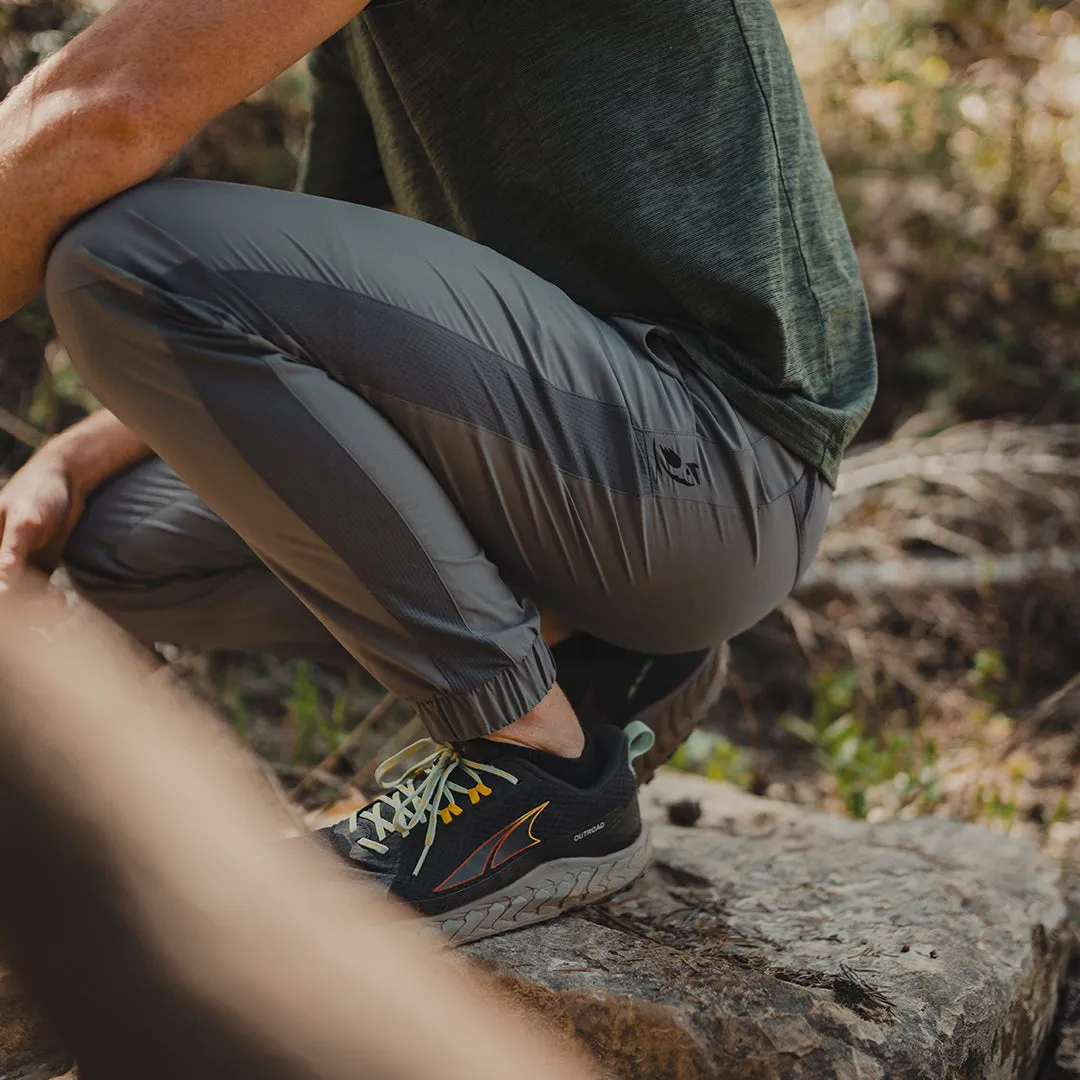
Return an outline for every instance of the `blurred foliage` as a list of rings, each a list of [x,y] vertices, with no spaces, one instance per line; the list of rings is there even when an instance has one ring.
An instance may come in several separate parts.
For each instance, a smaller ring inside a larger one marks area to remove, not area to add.
[[[833,776],[837,796],[850,816],[861,819],[868,817],[872,804],[887,806],[893,814],[910,807],[919,813],[930,812],[941,799],[940,778],[936,769],[937,749],[933,741],[922,741],[910,730],[899,730],[888,733],[871,732],[859,710],[859,675],[857,671],[833,672],[824,670],[813,677],[813,708],[810,718],[786,717],[783,725],[792,733],[814,747],[821,764]],[[891,786],[888,797],[874,789]]]
[[[290,726],[294,736],[292,759],[294,764],[310,766],[315,765],[328,753],[337,750],[348,736],[349,711],[346,692],[337,693],[328,710],[323,706],[324,691],[313,676],[312,666],[306,662],[298,662],[296,669],[292,690],[287,702],[286,723]]]
[[[701,728],[694,731],[678,749],[669,762],[672,768],[705,776],[711,779],[748,787],[753,781],[751,752],[718,733]]]
[[[1080,86],[1080,7],[996,0],[845,0],[837,4],[786,6],[781,14],[854,238],[873,313],[882,369],[881,394],[866,434],[885,436],[912,413],[940,408],[948,419],[1020,414],[1044,422],[1080,417]]]

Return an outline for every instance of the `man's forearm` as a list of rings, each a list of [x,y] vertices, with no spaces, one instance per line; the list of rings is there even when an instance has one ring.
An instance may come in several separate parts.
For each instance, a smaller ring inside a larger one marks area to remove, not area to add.
[[[148,146],[141,146],[138,125],[127,118],[120,103],[107,101],[105,93],[87,91],[84,102],[77,103],[62,89],[54,90],[55,66],[62,54],[26,78],[0,105],[0,319],[10,316],[41,288],[47,251],[60,230],[72,219],[116,193],[151,175],[160,165]]]
[[[57,435],[43,446],[39,454],[50,459],[69,479],[75,491],[81,496],[87,495],[107,479],[150,455],[151,449],[107,410],[100,410]]]
[[[48,249],[62,229],[78,216],[154,174],[209,120],[259,88],[342,26],[369,0],[309,0],[300,19],[291,0],[121,0],[114,7],[21,83],[0,105],[0,320],[11,315],[41,288]]]

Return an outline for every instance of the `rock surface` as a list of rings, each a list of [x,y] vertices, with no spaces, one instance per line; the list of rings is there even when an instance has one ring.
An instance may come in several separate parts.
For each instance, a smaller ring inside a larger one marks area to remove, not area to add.
[[[1027,843],[938,819],[868,826],[753,797],[708,781],[664,772],[642,793],[645,812],[654,824],[654,862],[643,880],[625,895],[578,915],[463,949],[495,972],[511,997],[541,1012],[556,1029],[587,1044],[613,1078],[661,1080],[1034,1080],[1050,1030],[1069,953],[1068,912],[1059,868]],[[63,1063],[42,1058],[39,1036],[0,977],[0,1080],[46,1080],[63,1072]],[[668,807],[682,800],[680,820],[691,821],[695,802],[701,811],[693,827],[670,825]],[[1073,1048],[1066,1039],[1056,1054],[1064,1064]]]
[[[1069,966],[1066,982],[1062,995],[1054,1028],[1051,1034],[1050,1046],[1037,1080],[1080,1080],[1080,956],[1074,952],[1074,957]]]
[[[1063,865],[1066,887],[1065,891],[1072,933],[1072,956],[1059,1002],[1054,1028],[1051,1033],[1050,1044],[1037,1080],[1080,1080],[1080,865],[1074,860],[1064,860]]]
[[[939,819],[871,826],[811,813],[675,774],[662,774],[643,794],[654,822],[654,864],[634,890],[580,916],[479,943],[467,951],[495,969],[510,992],[586,1042],[615,1077],[675,1080],[916,1080],[1028,1080],[1035,1076],[1051,1025],[1068,955],[1067,915],[1058,867],[1026,843]],[[667,806],[686,797],[702,802],[698,825],[684,829],[667,823]]]
[[[0,1080],[51,1080],[65,1072],[65,1059],[49,1046],[49,1041],[39,1022],[29,1013],[21,996],[8,975],[0,967]]]

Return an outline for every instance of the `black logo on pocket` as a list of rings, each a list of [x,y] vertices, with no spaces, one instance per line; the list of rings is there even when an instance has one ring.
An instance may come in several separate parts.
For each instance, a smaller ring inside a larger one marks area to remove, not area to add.
[[[696,462],[685,462],[682,457],[674,447],[664,445],[657,440],[654,444],[654,453],[658,468],[679,484],[690,487],[697,486],[701,484],[701,465]]]

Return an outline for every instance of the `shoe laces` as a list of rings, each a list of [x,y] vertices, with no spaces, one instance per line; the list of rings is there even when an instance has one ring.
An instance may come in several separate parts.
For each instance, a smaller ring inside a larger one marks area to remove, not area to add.
[[[438,744],[429,739],[421,739],[383,762],[376,771],[375,779],[386,791],[366,807],[351,814],[348,820],[348,830],[356,844],[384,855],[389,849],[384,840],[393,833],[406,837],[415,828],[426,823],[427,827],[423,849],[413,871],[414,876],[419,874],[433,843],[439,823],[448,824],[463,811],[456,796],[467,796],[471,805],[477,804],[481,797],[492,794],[481,774],[493,775],[517,785],[518,779],[510,773],[491,765],[462,757],[451,744]],[[375,837],[353,837],[360,825],[361,818],[375,828]],[[473,781],[471,786],[456,782],[466,776]],[[389,818],[383,817],[384,809],[390,814]]]

